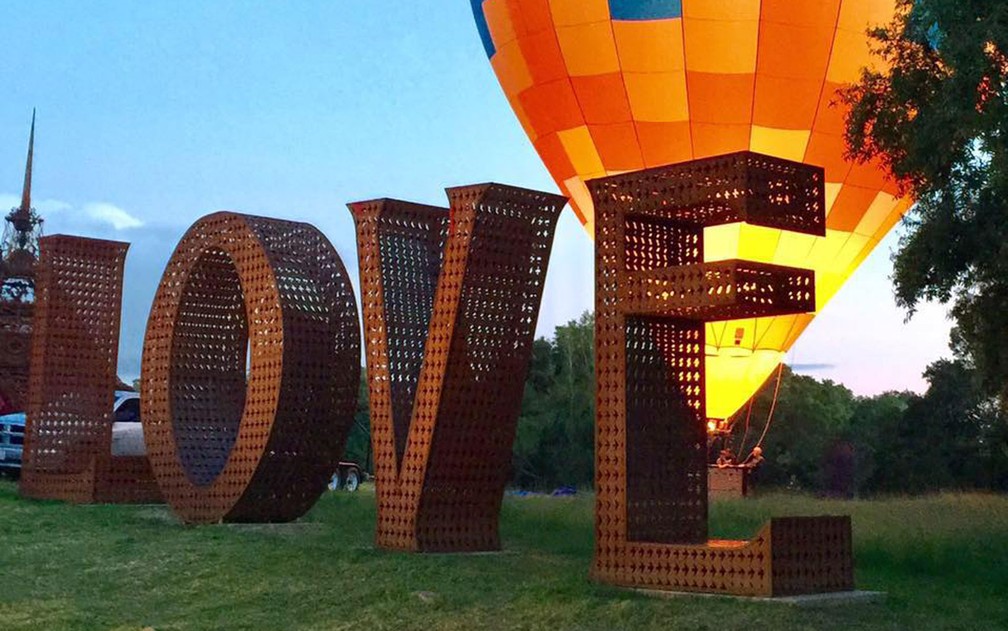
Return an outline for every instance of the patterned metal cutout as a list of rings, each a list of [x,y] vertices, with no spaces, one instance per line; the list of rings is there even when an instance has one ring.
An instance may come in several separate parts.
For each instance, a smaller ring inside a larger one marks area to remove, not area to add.
[[[179,243],[162,277],[148,323],[143,354],[142,401],[145,442],[158,483],[173,510],[186,522],[276,522],[297,519],[317,501],[336,465],[353,421],[360,375],[360,341],[355,296],[341,259],[323,234],[308,224],[223,212],[206,216],[194,224]]]
[[[357,229],[378,505],[377,545],[385,548],[416,551],[475,551],[499,549],[498,512],[508,475],[512,446],[556,221],[566,201],[564,197],[494,184],[449,189],[450,210],[387,199],[349,204]]]
[[[112,457],[112,421],[120,323],[123,267],[128,244],[59,235],[40,239],[40,259],[36,285],[36,315],[33,339],[23,467],[19,490],[27,497],[60,499],[77,502],[155,502],[161,499],[145,457]]]
[[[596,204],[619,201],[627,210],[627,215],[650,218],[672,218],[683,226],[700,227],[739,222],[820,236],[824,236],[826,230],[824,171],[819,167],[751,152],[739,152],[593,180],[590,189]]]
[[[596,180],[588,184],[596,206],[596,550],[592,574],[599,581],[628,586],[766,596],[849,589],[853,587],[849,517],[773,519],[752,541],[707,541],[708,476],[706,454],[704,371],[704,325],[706,321],[806,312],[815,309],[815,279],[811,271],[742,261],[703,262],[703,226],[732,221],[745,221],[815,234],[822,229],[822,170],[753,154],[733,155]]]
[[[0,402],[0,407],[6,412],[19,411],[27,408],[31,337],[32,325],[35,307],[34,303],[19,301],[8,301],[0,298],[0,394],[5,400]]]

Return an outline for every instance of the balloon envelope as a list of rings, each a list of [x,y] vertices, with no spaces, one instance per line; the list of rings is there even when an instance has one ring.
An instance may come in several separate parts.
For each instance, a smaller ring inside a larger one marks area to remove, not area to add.
[[[748,150],[825,167],[828,234],[818,237],[741,224],[708,228],[705,234],[705,260],[712,261],[737,258],[815,270],[818,312],[910,206],[879,164],[854,164],[844,158],[844,107],[837,102],[837,89],[858,79],[861,68],[872,64],[866,30],[892,20],[894,0],[471,0],[478,28],[491,63],[509,101],[534,146],[588,232],[594,234],[594,209],[584,182],[598,177],[744,150]],[[769,376],[815,314],[709,323],[706,332],[707,416],[726,419],[745,403]]]

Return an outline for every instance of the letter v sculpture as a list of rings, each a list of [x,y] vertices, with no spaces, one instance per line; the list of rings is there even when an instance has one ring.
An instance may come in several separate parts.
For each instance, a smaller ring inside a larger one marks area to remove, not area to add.
[[[451,210],[387,199],[349,204],[357,231],[378,510],[377,546],[390,549],[430,552],[473,552],[499,549],[498,514],[510,467],[511,453],[556,221],[567,200],[560,196],[495,184],[487,184],[447,189]]]

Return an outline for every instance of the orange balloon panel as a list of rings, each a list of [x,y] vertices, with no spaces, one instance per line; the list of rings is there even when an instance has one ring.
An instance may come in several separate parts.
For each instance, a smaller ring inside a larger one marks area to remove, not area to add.
[[[815,270],[818,312],[910,206],[877,164],[854,165],[844,159],[844,109],[835,99],[838,88],[857,79],[861,68],[873,64],[865,30],[892,19],[894,0],[472,0],[477,25],[492,66],[519,121],[590,235],[594,233],[594,209],[584,181],[597,177],[744,150],[820,165],[826,170],[827,236],[817,237],[740,224],[707,228],[705,260],[740,258]],[[742,406],[769,375],[814,316],[812,314],[711,323],[707,327],[707,415],[725,419]]]

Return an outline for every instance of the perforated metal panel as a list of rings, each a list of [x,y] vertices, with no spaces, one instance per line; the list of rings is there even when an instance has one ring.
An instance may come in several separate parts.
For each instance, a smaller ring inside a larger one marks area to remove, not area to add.
[[[40,239],[40,257],[36,287],[36,312],[32,342],[30,381],[22,475],[20,487],[23,496],[83,502],[154,502],[160,497],[145,458],[122,459],[111,456],[111,434],[118,348],[123,267],[128,244],[124,243],[58,235]]]
[[[591,181],[590,190],[596,204],[606,199],[611,204],[616,196],[629,214],[641,218],[669,218],[684,226],[702,227],[741,222],[824,237],[826,228],[825,213],[826,209],[823,168],[748,151],[744,151],[612,176]]]
[[[380,547],[418,551],[473,551],[499,548],[498,512],[510,465],[510,456],[556,220],[567,199],[558,196],[494,184],[449,189],[450,210],[387,199],[349,204],[357,229],[378,505],[377,543]]]
[[[353,420],[360,375],[360,339],[355,298],[342,261],[325,236],[308,224],[230,213],[215,213],[196,222],[179,243],[163,275],[148,322],[143,359],[142,400],[145,441],[158,483],[174,511],[186,522],[248,522],[287,521],[297,518],[316,503],[336,465]]]
[[[824,516],[820,517],[796,517],[771,519],[769,552],[771,556],[772,578],[772,595],[783,596],[820,592],[840,591],[853,589],[852,524],[849,516]]]
[[[753,541],[707,541],[707,486],[704,373],[704,323],[711,320],[806,312],[815,309],[814,277],[811,271],[740,261],[703,263],[703,228],[717,222],[750,220],[762,224],[814,232],[822,228],[821,182],[814,169],[745,153],[588,182],[596,207],[596,550],[592,573],[600,581],[629,586],[767,596],[853,588],[848,518],[803,518],[772,521]]]
[[[0,299],[0,395],[6,398],[10,410],[15,411],[25,410],[27,406],[29,373],[29,364],[32,324],[35,304],[18,301],[9,301]]]

